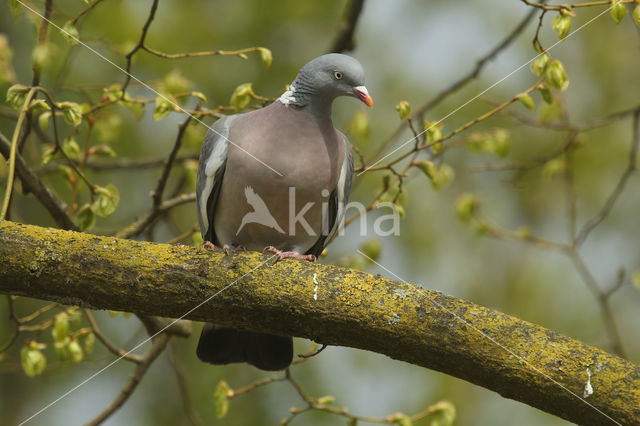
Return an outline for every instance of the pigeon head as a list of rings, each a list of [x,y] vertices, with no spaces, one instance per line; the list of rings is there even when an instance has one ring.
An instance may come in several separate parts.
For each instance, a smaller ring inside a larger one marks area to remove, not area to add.
[[[320,56],[312,60],[302,67],[298,75],[287,91],[279,98],[282,103],[301,107],[312,103],[329,104],[338,96],[349,96],[358,98],[368,106],[373,106],[373,101],[364,84],[364,72],[361,64],[355,59],[346,55],[333,53]]]

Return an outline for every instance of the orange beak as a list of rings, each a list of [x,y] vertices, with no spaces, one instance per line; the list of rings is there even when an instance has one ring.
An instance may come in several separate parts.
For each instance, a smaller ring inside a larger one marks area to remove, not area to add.
[[[353,88],[353,91],[354,95],[369,107],[373,106],[374,102],[372,98],[369,94],[368,91],[365,86],[358,86]]]

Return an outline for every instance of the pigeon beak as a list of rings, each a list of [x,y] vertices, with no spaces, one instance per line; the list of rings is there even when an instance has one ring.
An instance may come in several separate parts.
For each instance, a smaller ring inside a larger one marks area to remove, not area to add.
[[[358,87],[353,87],[353,91],[354,95],[369,107],[373,106],[374,102],[372,98],[369,94],[367,88],[364,86],[356,86]]]

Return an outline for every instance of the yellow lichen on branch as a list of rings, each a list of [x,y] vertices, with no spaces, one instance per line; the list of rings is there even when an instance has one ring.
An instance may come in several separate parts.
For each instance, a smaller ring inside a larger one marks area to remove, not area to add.
[[[141,242],[45,228],[0,221],[0,293],[25,296],[96,308],[135,312],[139,314],[202,320],[254,330],[305,337],[324,344],[346,346],[382,353],[393,358],[453,375],[578,424],[600,425],[619,424],[640,424],[640,368],[629,362],[573,339],[505,314],[414,285],[340,267],[287,260],[273,264],[272,258],[258,253],[234,253],[230,255],[199,248]],[[584,398],[587,382],[593,393]]]

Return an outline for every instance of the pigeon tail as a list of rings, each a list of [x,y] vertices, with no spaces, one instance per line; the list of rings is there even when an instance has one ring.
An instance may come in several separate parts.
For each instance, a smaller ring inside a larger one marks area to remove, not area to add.
[[[291,364],[293,357],[293,342],[291,337],[280,336],[221,327],[208,323],[203,328],[197,348],[197,356],[202,361],[216,365],[221,365],[246,362],[261,370],[270,371],[276,371],[285,369]]]

